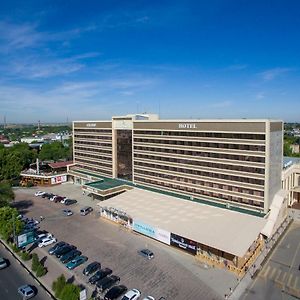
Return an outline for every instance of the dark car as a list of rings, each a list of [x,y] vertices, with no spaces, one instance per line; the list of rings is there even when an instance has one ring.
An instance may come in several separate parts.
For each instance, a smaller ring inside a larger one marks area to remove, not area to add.
[[[76,257],[81,255],[82,253],[82,252],[76,249],[74,249],[67,253],[62,256],[61,255],[60,261],[64,264],[68,263],[70,261]]]
[[[105,277],[97,282],[96,284],[97,288],[100,292],[102,292],[107,289],[111,288],[112,286],[120,281],[120,277],[119,277],[115,275],[110,275],[112,276]]]
[[[56,196],[54,200],[55,203],[57,203],[64,199],[64,197],[60,196]]]
[[[55,254],[55,250],[56,251],[60,248],[61,248],[66,245],[68,245],[66,242],[62,241],[55,244],[55,245],[48,250],[48,252],[50,255]]]
[[[121,295],[127,291],[127,287],[123,285],[118,285],[113,287],[105,294],[104,299],[105,300],[111,300],[116,299],[121,296]]]
[[[143,250],[139,250],[138,253],[142,256],[143,256],[148,259],[149,259],[149,260],[154,258],[154,254],[151,250],[147,249],[141,249]]]
[[[44,198],[48,198],[50,194],[48,193],[43,194],[41,197]]]
[[[53,197],[55,195],[53,193],[49,193],[48,195],[47,193],[47,198],[49,199]]]
[[[98,281],[111,274],[112,274],[112,270],[108,268],[104,268],[106,269],[102,269],[98,271],[92,276],[90,277],[88,282],[92,284],[94,284]]]
[[[58,258],[59,258],[65,254],[71,251],[72,250],[76,249],[76,247],[72,245],[68,245],[64,246],[60,248],[56,251],[55,251],[54,255]]]
[[[97,271],[101,269],[101,264],[98,262],[94,262],[90,263],[85,269],[84,267],[83,273],[84,275],[88,276]]]
[[[77,202],[77,200],[71,199],[66,199],[64,202],[64,204],[68,206],[71,205],[78,203]]]

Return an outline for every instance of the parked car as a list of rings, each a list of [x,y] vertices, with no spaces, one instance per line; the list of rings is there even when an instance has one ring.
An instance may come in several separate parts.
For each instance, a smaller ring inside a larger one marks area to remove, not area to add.
[[[34,242],[37,243],[38,243],[42,240],[46,238],[53,238],[53,235],[52,234],[47,232],[48,233],[41,233],[35,236],[34,238]]]
[[[63,205],[67,199],[68,201],[68,198],[66,197],[62,197],[64,198],[60,201]]]
[[[31,286],[29,285],[23,285],[18,288],[18,292],[22,297],[25,300],[25,299],[29,299],[35,296],[35,292]]]
[[[85,256],[78,256],[76,257],[72,260],[66,264],[66,267],[71,270],[82,264],[88,260],[89,259]]]
[[[65,216],[69,216],[73,215],[73,214],[72,210],[68,209],[63,209],[62,211]]]
[[[46,192],[46,194],[45,192],[42,196],[42,198],[48,198],[48,197],[50,194]]]
[[[77,200],[72,199],[68,199],[66,200],[65,200],[64,204],[68,206],[71,205],[78,203],[77,202]]]
[[[8,265],[7,261],[5,261],[7,260],[2,257],[0,257],[0,269],[3,269],[7,267]]]
[[[105,290],[110,288],[114,285],[120,281],[120,277],[115,275],[110,275],[112,276],[105,277],[98,281],[97,281],[96,285],[98,290],[101,292],[105,291]]]
[[[87,276],[88,276],[97,271],[101,269],[101,265],[100,262],[94,262],[90,263],[85,269],[84,267],[83,274]]]
[[[93,211],[92,207],[88,206],[85,207],[81,209],[80,210],[80,215],[84,216],[88,214],[92,211]]]
[[[71,251],[72,250],[76,249],[76,247],[72,245],[66,245],[62,247],[55,251],[54,255],[58,258],[59,258],[63,255]]]
[[[76,249],[74,249],[60,257],[60,261],[64,264],[66,264],[70,261],[76,257],[81,255],[82,253],[82,252]]]
[[[136,289],[131,289],[133,290],[128,291],[122,298],[121,300],[136,300],[140,298],[141,294],[141,292],[140,291]]]
[[[155,300],[155,298],[151,296],[148,296],[143,299],[144,300]]]
[[[43,239],[38,243],[38,247],[42,248],[43,247],[50,245],[56,242],[57,241],[56,238],[52,237],[48,237]]]
[[[58,195],[54,195],[48,200],[53,201],[54,201],[57,196]]]
[[[62,241],[55,244],[55,245],[48,250],[48,253],[51,255],[55,254],[55,250],[56,251],[60,248],[66,245],[68,245],[66,242]]]
[[[37,196],[41,196],[46,193],[42,191],[39,191],[35,192],[35,194],[36,198]]]
[[[123,285],[118,285],[113,287],[105,294],[104,299],[107,300],[112,300],[116,299],[121,296],[121,295],[127,291],[127,287]]]
[[[53,193],[49,193],[46,197],[50,200],[50,198],[54,197],[55,195]]]
[[[108,268],[103,269],[99,270],[98,270],[94,275],[90,277],[88,282],[91,284],[96,284],[96,282],[111,274],[112,274],[112,270]]]
[[[63,200],[64,197],[60,196],[56,196],[53,201],[56,203],[62,202],[60,201]]]
[[[149,258],[149,260],[154,258],[154,254],[151,250],[147,249],[141,249],[143,250],[139,250],[138,253],[142,256],[146,257],[148,260]]]

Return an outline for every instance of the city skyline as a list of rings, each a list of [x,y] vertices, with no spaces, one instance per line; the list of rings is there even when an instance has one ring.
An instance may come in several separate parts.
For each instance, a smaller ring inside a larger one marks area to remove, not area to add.
[[[1,123],[5,115],[8,123],[61,122],[76,120],[108,119],[112,116],[133,113],[158,113],[164,119],[217,119],[248,118],[281,119],[287,122],[300,121],[299,49],[300,41],[298,10],[300,5],[297,1],[253,1],[249,3],[242,1],[213,1],[209,3],[170,1],[157,2],[139,1],[114,1],[104,2],[92,1],[87,4],[80,1],[72,1],[72,4],[48,1],[41,3],[34,1],[10,1],[2,4],[0,16],[0,108]]]

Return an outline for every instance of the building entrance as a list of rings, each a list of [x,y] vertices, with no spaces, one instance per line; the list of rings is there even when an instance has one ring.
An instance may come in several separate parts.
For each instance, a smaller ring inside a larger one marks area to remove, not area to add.
[[[116,130],[117,140],[117,177],[123,179],[130,180],[131,182],[132,178],[132,131],[130,130]]]

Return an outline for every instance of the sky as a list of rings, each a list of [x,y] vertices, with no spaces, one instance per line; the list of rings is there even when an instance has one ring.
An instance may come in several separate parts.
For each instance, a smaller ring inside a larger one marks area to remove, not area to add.
[[[80,1],[30,0],[24,1],[2,0],[0,12],[0,124],[6,116],[7,123],[62,122],[77,120],[96,120],[109,119],[113,116],[134,113],[158,113],[162,119],[261,118],[281,119],[287,122],[300,122],[300,1],[296,0],[257,0],[163,1],[137,1],[115,0]]]

